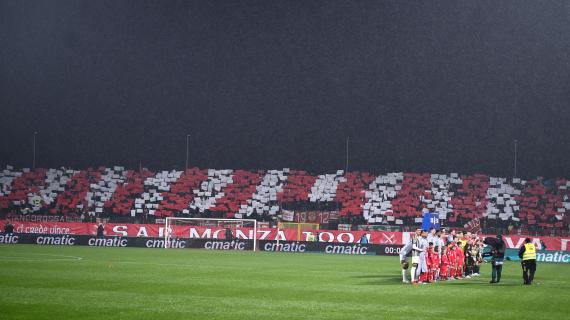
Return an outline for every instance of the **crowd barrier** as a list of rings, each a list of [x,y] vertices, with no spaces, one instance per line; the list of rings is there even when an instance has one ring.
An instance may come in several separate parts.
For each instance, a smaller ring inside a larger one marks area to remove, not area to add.
[[[319,230],[317,235],[319,242],[336,243],[358,243],[363,236],[372,244],[402,245],[409,241],[411,233],[406,232]],[[80,235],[96,235],[98,224],[94,223],[48,222],[13,222],[14,232],[22,234],[57,234]],[[129,224],[109,223],[104,226],[106,236],[131,237],[141,237],[160,238],[164,236],[164,225],[154,224]],[[222,227],[174,226],[172,232],[173,236],[180,238],[223,238],[226,230]],[[256,238],[260,240],[307,241],[311,233],[316,231],[304,231],[299,235],[296,230],[291,229],[279,230],[275,228],[258,228]],[[549,250],[570,252],[570,238],[534,236],[529,237],[538,249],[543,249],[543,244]],[[529,236],[520,235],[504,235],[503,238],[508,248],[517,249],[524,243],[524,239]],[[243,240],[253,239],[253,228],[240,228],[234,231],[237,238]],[[5,221],[0,219],[0,230],[4,229]]]
[[[165,248],[165,239],[154,237],[121,237],[117,236],[105,237],[99,237],[87,235],[53,234],[17,234],[0,234],[0,244],[23,244],[102,247],[126,247]],[[402,246],[394,244],[370,244],[327,242],[287,241],[265,240],[257,240],[257,251],[304,253],[313,253],[363,255],[398,256]],[[211,239],[197,238],[177,238],[169,242],[169,248],[176,249],[182,249],[187,248],[213,250],[235,250],[240,251],[253,250],[253,240],[243,239],[236,239],[232,240],[209,238]],[[538,250],[537,255],[537,262],[563,263],[570,264],[570,252],[547,250]],[[519,262],[518,249],[509,248],[506,252],[506,259]]]
[[[0,244],[26,244],[72,246],[119,247],[165,248],[165,238],[145,237],[99,237],[86,235],[52,234],[0,234]],[[258,240],[257,247],[259,251],[282,252],[315,253],[361,255],[378,255],[395,256],[399,255],[401,246],[397,245],[362,244],[292,241]],[[188,248],[212,250],[235,250],[240,251],[253,250],[253,240],[242,240],[177,238],[169,242],[169,248],[181,249]]]

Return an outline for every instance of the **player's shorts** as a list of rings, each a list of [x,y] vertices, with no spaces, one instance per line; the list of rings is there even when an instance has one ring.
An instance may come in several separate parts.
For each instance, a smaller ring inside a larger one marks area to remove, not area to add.
[[[412,258],[412,264],[419,264],[420,260],[420,257],[419,256],[415,256],[413,257]]]

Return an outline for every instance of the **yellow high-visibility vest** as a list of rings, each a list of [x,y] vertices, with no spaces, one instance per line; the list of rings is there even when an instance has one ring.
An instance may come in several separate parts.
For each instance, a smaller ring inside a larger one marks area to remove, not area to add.
[[[536,261],[536,249],[534,244],[530,243],[526,243],[525,245],[524,243],[525,249],[522,260],[528,260],[535,259]]]

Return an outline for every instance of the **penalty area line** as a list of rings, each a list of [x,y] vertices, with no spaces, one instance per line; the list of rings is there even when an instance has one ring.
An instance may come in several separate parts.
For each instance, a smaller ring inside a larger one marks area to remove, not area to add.
[[[12,253],[11,255],[5,256],[0,256],[0,262],[5,261],[13,261],[32,262],[55,261],[79,261],[84,259],[81,257],[64,255],[50,254],[35,254],[23,253],[19,256],[18,253]]]

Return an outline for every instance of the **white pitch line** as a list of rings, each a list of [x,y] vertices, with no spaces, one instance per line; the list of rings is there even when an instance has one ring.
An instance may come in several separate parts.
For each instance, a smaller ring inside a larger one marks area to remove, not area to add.
[[[15,256],[0,256],[0,261],[7,260],[12,260],[29,262],[48,261],[76,261],[83,260],[82,257],[62,255],[52,254],[32,254],[26,253],[21,256],[17,256],[17,252]],[[60,257],[62,258],[51,258],[33,257],[35,256]]]

